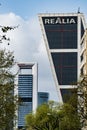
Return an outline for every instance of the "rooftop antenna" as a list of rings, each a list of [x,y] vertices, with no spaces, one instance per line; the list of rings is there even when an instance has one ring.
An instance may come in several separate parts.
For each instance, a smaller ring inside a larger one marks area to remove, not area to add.
[[[78,7],[78,13],[80,13],[80,7]]]

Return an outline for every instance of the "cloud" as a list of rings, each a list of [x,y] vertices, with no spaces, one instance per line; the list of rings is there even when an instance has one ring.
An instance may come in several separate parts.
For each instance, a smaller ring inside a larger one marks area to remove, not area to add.
[[[6,48],[12,50],[10,51],[14,51],[14,55],[17,62],[37,62],[38,64],[38,77],[39,91],[50,92],[50,99],[56,100],[57,98],[56,90],[55,87],[51,71],[46,50],[42,36],[39,23],[38,17],[31,18],[28,20],[27,21],[25,20],[13,13],[8,13],[10,14],[6,14],[0,15],[0,25],[11,26],[15,26],[19,25],[19,27],[14,30],[8,32],[7,35],[11,40],[11,44],[8,46],[5,45]]]

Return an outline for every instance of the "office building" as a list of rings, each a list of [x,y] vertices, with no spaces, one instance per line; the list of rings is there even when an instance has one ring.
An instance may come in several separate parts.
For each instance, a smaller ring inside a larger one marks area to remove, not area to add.
[[[39,14],[39,19],[44,40],[48,55],[52,71],[55,83],[57,90],[59,101],[61,102],[65,101],[65,95],[70,95],[71,93],[71,89],[73,88],[73,84],[77,82],[83,70],[82,69],[83,63],[84,65],[83,59],[85,51],[83,54],[81,47],[83,46],[83,45],[85,41],[83,37],[84,37],[85,30],[86,28],[86,24],[84,16],[82,13],[64,13],[60,14]]]
[[[38,92],[38,106],[39,106],[45,103],[48,103],[49,97],[49,93],[45,92]]]
[[[18,96],[21,100],[22,102],[18,107],[18,118],[17,127],[20,129],[25,126],[25,115],[32,112],[36,112],[35,111],[37,107],[37,89],[38,83],[37,64],[35,63],[18,63],[19,72],[18,75]]]

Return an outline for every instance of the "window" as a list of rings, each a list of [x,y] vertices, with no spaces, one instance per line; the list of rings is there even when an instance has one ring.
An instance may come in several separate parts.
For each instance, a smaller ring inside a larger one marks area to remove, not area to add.
[[[65,53],[52,53],[52,57],[55,70],[58,81],[60,85],[71,85],[75,82],[77,82],[77,53],[75,52],[69,53],[71,52],[67,52]]]
[[[66,48],[64,49],[69,48],[67,49],[77,48],[77,23],[75,24],[44,24],[45,29],[48,42],[50,50],[51,49],[59,49]],[[43,22],[44,20],[46,18],[43,18]],[[75,17],[76,21],[77,20],[76,18],[78,17]]]

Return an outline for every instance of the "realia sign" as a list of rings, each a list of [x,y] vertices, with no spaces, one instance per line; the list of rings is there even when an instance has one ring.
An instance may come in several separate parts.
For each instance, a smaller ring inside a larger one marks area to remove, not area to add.
[[[57,24],[76,24],[77,22],[77,18],[75,17],[44,17],[43,21],[46,26],[46,24],[50,25],[48,24],[54,24],[52,25]]]

